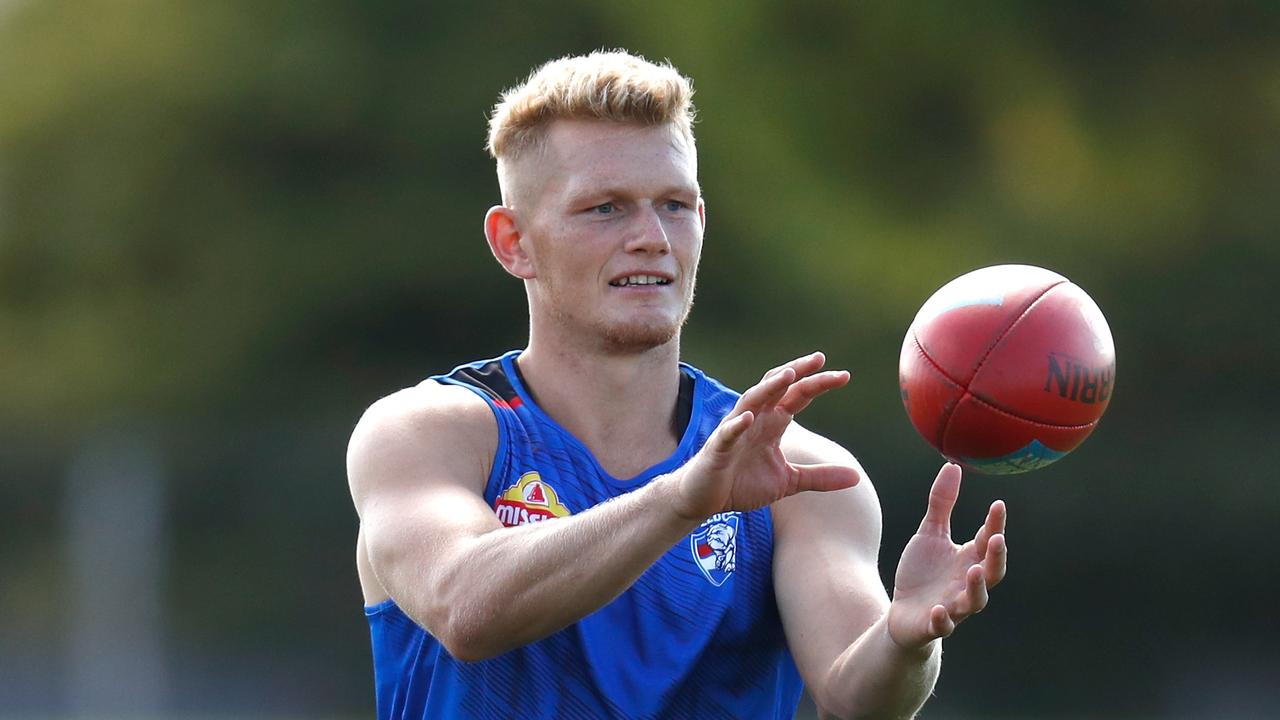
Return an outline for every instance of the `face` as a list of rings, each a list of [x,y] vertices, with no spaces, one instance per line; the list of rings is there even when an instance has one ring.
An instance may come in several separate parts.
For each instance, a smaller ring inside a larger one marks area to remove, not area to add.
[[[609,352],[638,352],[660,346],[675,338],[691,307],[704,227],[704,209],[696,177],[696,154],[674,125],[647,127],[600,121],[558,121],[549,128],[546,145],[539,157],[527,159],[516,211],[533,274],[526,279],[535,327],[550,324],[566,338],[596,340]]]

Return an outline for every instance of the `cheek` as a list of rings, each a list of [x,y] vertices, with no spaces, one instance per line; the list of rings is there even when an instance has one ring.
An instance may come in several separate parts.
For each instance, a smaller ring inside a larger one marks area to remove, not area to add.
[[[690,244],[686,253],[685,261],[688,268],[692,271],[696,271],[700,261],[702,246],[702,239],[700,233]]]
[[[544,244],[538,258],[535,262],[535,266],[540,276],[561,295],[568,293],[579,294],[589,292],[592,284],[600,275],[607,258],[601,255],[589,242],[589,238],[575,237],[569,234],[556,235],[556,242]]]

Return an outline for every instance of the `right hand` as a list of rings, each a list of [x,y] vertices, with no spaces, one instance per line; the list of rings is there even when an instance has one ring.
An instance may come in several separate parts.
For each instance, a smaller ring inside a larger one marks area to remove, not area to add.
[[[892,640],[905,649],[921,648],[936,639],[949,636],[960,622],[985,608],[988,602],[988,590],[1003,580],[1007,566],[1007,547],[1004,536],[1007,510],[1003,501],[993,502],[983,524],[972,539],[962,545],[954,544],[951,535],[951,516],[958,497],[962,473],[958,466],[948,463],[940,471],[931,488],[927,512],[917,532],[904,549],[896,572],[893,598],[887,614],[888,630]]]
[[[836,464],[797,465],[788,462],[780,446],[783,434],[795,416],[821,394],[847,384],[850,377],[847,371],[820,371],[826,360],[822,353],[816,352],[768,371],[757,384],[745,392],[696,455],[676,475],[675,510],[682,517],[700,520],[719,512],[753,510],[802,491],[832,491],[850,487],[858,483],[859,475],[854,467]]]

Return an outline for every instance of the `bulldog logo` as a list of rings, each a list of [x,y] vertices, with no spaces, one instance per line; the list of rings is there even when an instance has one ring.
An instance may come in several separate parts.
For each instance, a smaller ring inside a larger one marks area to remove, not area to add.
[[[737,540],[740,518],[739,513],[721,513],[710,518],[695,532],[690,536],[690,545],[693,558],[707,580],[718,587],[724,584],[736,568]]]

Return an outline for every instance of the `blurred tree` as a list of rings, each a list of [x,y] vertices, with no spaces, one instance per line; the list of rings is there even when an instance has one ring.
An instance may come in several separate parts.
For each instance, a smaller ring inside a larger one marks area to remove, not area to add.
[[[454,364],[520,345],[525,331],[523,292],[488,259],[478,223],[498,192],[483,148],[485,114],[500,90],[549,57],[617,45],[672,62],[696,80],[702,179],[710,217],[698,303],[686,341],[686,356],[739,386],[788,354],[819,346],[856,374],[854,388],[809,410],[807,422],[847,443],[876,477],[886,514],[886,558],[907,539],[934,461],[902,415],[893,378],[901,335],[921,301],[947,279],[981,265],[1023,261],[1055,268],[1087,289],[1108,314],[1120,353],[1116,400],[1097,434],[1072,458],[1031,478],[973,480],[962,511],[972,514],[996,493],[1010,498],[1015,566],[993,612],[953,641],[937,708],[990,714],[989,677],[1016,679],[998,708],[1013,714],[1188,711],[1254,707],[1261,684],[1213,677],[1198,696],[1184,689],[1199,663],[1279,669],[1271,634],[1241,645],[1223,639],[1274,626],[1262,599],[1280,588],[1274,565],[1258,562],[1261,532],[1280,511],[1273,368],[1280,363],[1280,328],[1269,302],[1280,189],[1280,12],[1266,3],[1030,3],[873,5],[830,2],[591,3],[225,2],[46,2],[0,4],[0,458],[4,585],[21,589],[0,600],[0,644],[34,667],[55,667],[62,560],[53,535],[66,454],[99,428],[138,418],[161,435],[173,477],[169,598],[181,696],[191,708],[369,708],[367,644],[349,561],[355,522],[346,500],[341,458],[347,432],[368,401]],[[1225,608],[1222,586],[1244,580],[1251,586]],[[1057,677],[1097,694],[1063,694]]]

